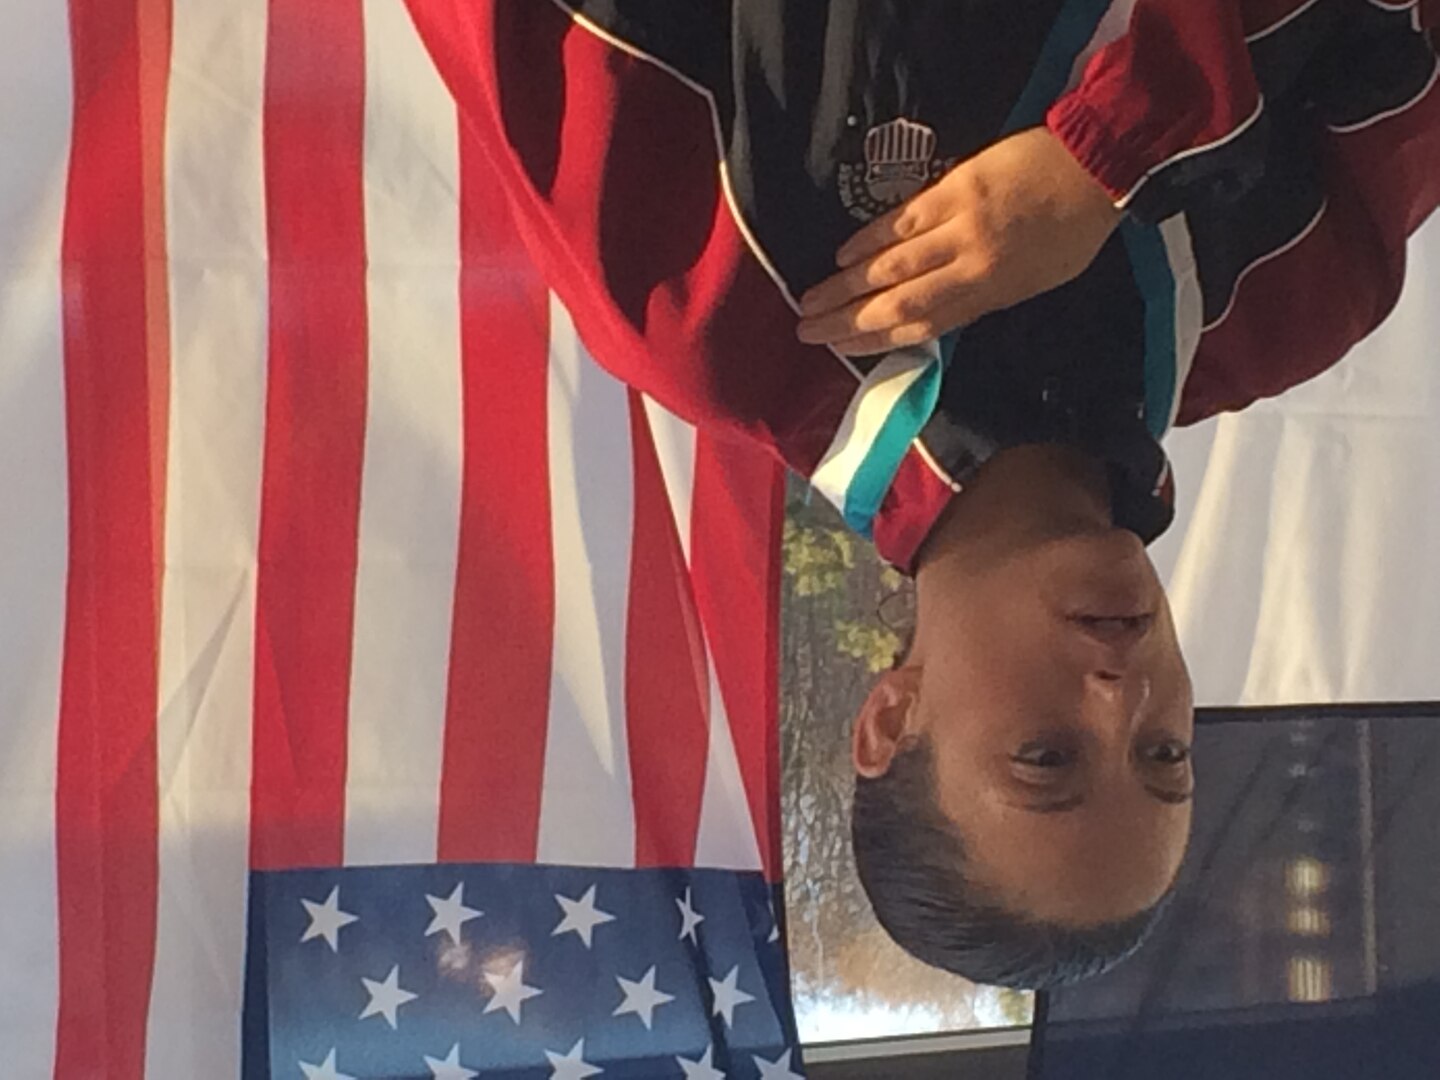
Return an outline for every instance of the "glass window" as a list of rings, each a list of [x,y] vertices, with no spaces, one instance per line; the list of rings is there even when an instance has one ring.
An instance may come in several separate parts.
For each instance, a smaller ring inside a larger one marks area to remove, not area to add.
[[[853,782],[848,750],[850,723],[875,674],[889,667],[903,646],[912,607],[908,583],[879,560],[868,543],[854,536],[826,502],[803,485],[791,482],[784,541],[784,590],[782,606],[781,724],[788,926],[796,1008],[802,1041],[812,1043],[1025,1025],[1031,1022],[1032,994],[979,986],[916,962],[892,943],[874,919],[855,873],[849,841],[849,811]]]

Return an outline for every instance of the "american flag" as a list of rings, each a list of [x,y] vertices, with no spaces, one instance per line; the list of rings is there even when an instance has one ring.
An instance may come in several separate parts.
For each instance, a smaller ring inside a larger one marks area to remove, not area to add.
[[[0,620],[0,1040],[6,1080],[174,1080],[195,1077],[784,1077],[801,1074],[779,927],[775,639],[780,475],[769,459],[687,424],[594,365],[563,307],[536,276],[400,0],[69,0],[68,4],[0,4]]]
[[[251,977],[261,986],[248,1007],[253,1046],[268,1040],[264,1060],[246,1063],[256,1076],[291,1076],[296,1062],[307,1077],[550,1077],[672,1077],[701,1080],[743,1076],[779,1080],[799,1076],[799,1063],[786,1022],[787,976],[768,886],[759,875],[709,870],[595,870],[561,866],[474,865],[306,871],[261,875],[255,904],[269,944]]]

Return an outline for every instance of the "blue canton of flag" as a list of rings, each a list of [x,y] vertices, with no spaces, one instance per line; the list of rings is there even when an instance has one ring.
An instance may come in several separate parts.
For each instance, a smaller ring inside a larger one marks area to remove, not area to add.
[[[803,1075],[788,987],[788,967],[775,914],[781,897],[759,874],[711,870],[624,870],[487,864],[258,872],[252,876],[245,1026],[246,1080],[474,1080],[478,1077],[521,1080],[798,1080]]]

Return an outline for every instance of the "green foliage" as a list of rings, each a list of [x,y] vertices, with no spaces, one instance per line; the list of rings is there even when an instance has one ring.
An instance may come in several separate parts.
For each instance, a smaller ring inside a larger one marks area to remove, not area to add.
[[[858,660],[865,664],[868,671],[878,673],[890,668],[903,643],[898,635],[888,628],[874,623],[848,619],[838,621],[835,628],[836,647],[841,654]]]
[[[847,573],[855,566],[855,542],[853,537],[842,529],[807,526],[787,517],[783,540],[784,571],[791,590],[797,597],[812,597],[841,592],[845,588]]]
[[[1000,1011],[1006,1022],[1013,1026],[1027,1026],[1033,1023],[1033,1011],[1034,997],[1032,993],[1006,988],[995,988],[997,1001]]]

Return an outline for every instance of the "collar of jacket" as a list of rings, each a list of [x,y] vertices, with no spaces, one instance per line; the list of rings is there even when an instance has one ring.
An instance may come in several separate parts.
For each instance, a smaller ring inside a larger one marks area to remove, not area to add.
[[[1147,545],[1159,537],[1173,521],[1173,479],[1166,454],[1147,428],[1142,409],[1131,402],[1075,393],[1060,380],[1050,380],[1039,390],[1040,401],[1028,404],[1018,396],[998,393],[964,393],[963,380],[946,376],[936,408],[896,466],[890,484],[867,530],[883,558],[909,575],[916,573],[918,554],[943,510],[959,495],[984,464],[1003,450],[1027,444],[1052,443],[1074,446],[1104,463],[1109,478],[1115,524],[1136,533]]]

